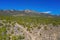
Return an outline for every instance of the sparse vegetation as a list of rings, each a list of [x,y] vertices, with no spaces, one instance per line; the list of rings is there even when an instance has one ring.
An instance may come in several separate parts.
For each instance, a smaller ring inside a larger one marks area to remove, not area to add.
[[[58,25],[60,25],[60,17],[46,17],[46,16],[39,16],[38,15],[37,16],[35,15],[35,16],[12,16],[10,15],[9,16],[7,15],[7,16],[3,16],[3,15],[0,16],[0,20],[1,22],[0,22],[0,40],[10,40],[11,39],[10,36],[12,36],[12,40],[23,40],[26,37],[26,32],[23,32],[23,31],[27,31],[27,33],[29,33],[30,32],[30,35],[29,34],[27,34],[29,38],[31,35],[33,35],[33,37],[31,37],[32,38],[35,37],[34,35],[39,36],[39,35],[41,36],[41,35],[43,35],[42,33],[39,33],[40,31],[43,31],[42,27],[44,26],[44,28],[45,30],[48,30],[49,24],[52,24],[52,28],[50,28],[52,31],[53,27],[55,27],[55,26],[57,27]],[[17,23],[23,26],[24,29],[25,28],[26,30],[25,30],[15,25],[15,23]],[[25,34],[23,36],[21,36],[22,35],[22,32]],[[44,25],[47,25],[47,26],[44,26]],[[42,26],[40,26],[42,24]],[[14,35],[13,37],[12,35]],[[35,28],[37,28],[35,29]],[[28,15],[28,14],[27,14]],[[41,30],[40,29],[41,29]],[[21,34],[20,33],[21,33]],[[38,33],[38,34],[37,34]],[[38,35],[39,34],[39,35]],[[48,35],[48,34],[47,34]],[[17,35],[18,35],[18,36]]]

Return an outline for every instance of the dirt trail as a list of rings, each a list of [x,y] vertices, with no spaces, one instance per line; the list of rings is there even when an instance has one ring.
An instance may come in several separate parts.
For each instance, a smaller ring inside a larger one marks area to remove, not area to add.
[[[28,31],[22,26],[17,23],[16,22],[15,26],[20,27],[27,35],[31,37],[31,40],[35,40],[35,36],[31,33]]]

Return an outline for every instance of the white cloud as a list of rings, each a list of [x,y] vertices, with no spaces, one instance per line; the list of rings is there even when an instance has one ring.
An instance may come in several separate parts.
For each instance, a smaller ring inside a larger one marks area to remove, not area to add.
[[[46,11],[48,12],[42,12],[45,13],[51,13],[51,11]]]

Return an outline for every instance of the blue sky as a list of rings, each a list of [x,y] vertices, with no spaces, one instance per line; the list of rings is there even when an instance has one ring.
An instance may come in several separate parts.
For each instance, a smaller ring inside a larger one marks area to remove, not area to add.
[[[51,12],[51,14],[59,14],[60,12],[60,0],[0,0],[0,9],[11,9],[22,10],[29,9],[34,10],[40,12],[52,11]]]

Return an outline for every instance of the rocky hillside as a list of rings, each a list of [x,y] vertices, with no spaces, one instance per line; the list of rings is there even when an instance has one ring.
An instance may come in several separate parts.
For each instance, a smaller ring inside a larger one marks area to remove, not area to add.
[[[48,13],[41,12],[37,12],[32,10],[0,10],[0,15],[12,16],[10,15],[15,16],[43,16],[50,17],[55,16],[57,15],[52,15]]]
[[[37,12],[29,10],[20,11],[12,10],[0,10],[0,40],[60,40],[60,16],[57,16],[49,14]]]
[[[36,24],[36,25],[32,23],[31,24],[27,23],[24,25],[22,25],[18,23],[13,21],[11,22],[8,21],[8,22],[5,20],[0,20],[0,40],[60,40],[60,25],[56,26],[55,26],[51,24],[46,25],[48,24]]]

